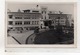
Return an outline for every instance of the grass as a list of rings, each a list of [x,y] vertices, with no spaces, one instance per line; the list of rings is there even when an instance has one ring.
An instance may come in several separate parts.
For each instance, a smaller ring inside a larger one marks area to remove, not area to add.
[[[73,44],[74,41],[70,42],[69,41],[69,40],[73,40],[74,38],[73,33],[71,33],[65,34],[61,32],[61,33],[56,32],[58,31],[52,30],[47,30],[49,31],[45,31],[37,34],[36,35],[34,43],[37,44]]]

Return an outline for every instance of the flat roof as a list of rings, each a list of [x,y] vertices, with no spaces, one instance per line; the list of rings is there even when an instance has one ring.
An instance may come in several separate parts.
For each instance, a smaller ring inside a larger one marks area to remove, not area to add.
[[[16,13],[21,14],[40,14],[42,13],[34,12],[28,12],[30,13],[24,12],[26,13],[22,12],[8,12],[6,13],[11,13],[18,14]]]

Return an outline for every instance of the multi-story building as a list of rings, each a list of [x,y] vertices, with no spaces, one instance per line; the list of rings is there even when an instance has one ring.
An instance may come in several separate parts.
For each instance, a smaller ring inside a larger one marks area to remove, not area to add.
[[[34,27],[39,27],[39,19],[41,18],[41,14],[37,11],[30,12],[30,10],[24,10],[24,12],[8,12],[8,19],[9,17],[8,22],[8,28],[10,29],[23,30],[30,30],[36,28]]]
[[[8,16],[8,29],[16,31],[18,31],[25,30],[23,31],[28,30],[33,30],[37,27],[39,27],[41,29],[47,26],[44,25],[45,21],[51,21],[53,26],[59,25],[57,24],[60,23],[60,25],[66,25],[70,26],[71,24],[71,15],[69,14],[63,14],[59,12],[49,11],[48,10],[46,7],[41,7],[41,9],[33,9],[23,10],[23,12],[20,11],[20,10],[17,12],[7,12]],[[59,21],[58,22],[58,20],[59,20]],[[47,23],[48,25],[48,22]]]

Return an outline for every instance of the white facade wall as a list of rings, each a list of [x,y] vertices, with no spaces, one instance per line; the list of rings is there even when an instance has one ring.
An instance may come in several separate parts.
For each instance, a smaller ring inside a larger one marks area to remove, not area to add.
[[[10,21],[13,21],[13,25],[9,25],[9,23],[8,23],[8,27],[22,27],[24,29],[24,27],[28,27],[29,29],[30,27],[39,27],[39,24],[40,23],[39,21],[41,17],[40,13],[19,13],[19,12],[9,12],[8,15],[12,15],[13,17],[12,18],[9,18],[9,16],[8,16],[8,22]],[[21,21],[22,23],[21,25],[17,25],[15,24],[16,21]],[[30,24],[26,24],[26,25],[24,24],[25,21],[29,21],[30,22]],[[22,19],[15,19],[15,17],[22,17]],[[24,19],[25,17],[30,19]],[[34,22],[32,23],[32,22]],[[33,23],[35,23],[33,24]]]
[[[57,13],[54,11],[48,11],[47,7],[42,7],[42,8],[38,10],[39,9],[34,9],[34,11],[39,11],[39,13],[33,12],[32,13],[33,9],[31,9],[29,13],[24,12],[26,13],[22,12],[8,12],[8,15],[13,15],[12,19],[11,20],[8,16],[8,22],[11,21],[13,21],[13,25],[8,25],[8,27],[20,27],[24,28],[25,27],[30,27],[28,28],[33,27],[37,27],[41,28],[41,25],[43,29],[45,27],[44,22],[46,20],[52,20],[52,25],[55,26],[57,25],[57,18],[60,17],[60,20],[59,21],[61,25],[66,25],[66,20],[68,20],[70,27],[71,25],[71,15],[69,14],[58,14],[58,11]],[[22,25],[16,25],[15,22],[17,21],[21,21],[22,23]],[[30,24],[28,25],[24,25],[24,21],[30,21]],[[15,19],[15,17],[22,17],[22,19]],[[37,24],[33,24],[33,20],[35,23],[35,21],[39,23]],[[27,17],[28,17],[30,19],[23,19]],[[50,14],[50,12],[51,12],[51,13]],[[63,22],[62,23],[62,21],[63,21]]]

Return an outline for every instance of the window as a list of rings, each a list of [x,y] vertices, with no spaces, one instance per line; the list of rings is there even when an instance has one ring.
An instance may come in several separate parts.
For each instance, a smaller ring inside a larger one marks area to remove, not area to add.
[[[61,20],[61,22],[64,22],[64,20]]]
[[[22,17],[15,17],[15,19],[22,19]]]
[[[46,20],[46,15],[45,18]]]
[[[13,16],[14,15],[9,15],[9,18],[12,18]]]
[[[24,25],[29,25],[30,23],[30,21],[24,21]]]
[[[39,21],[37,21],[37,24],[39,24]]]
[[[15,25],[22,25],[22,21],[15,21]]]
[[[13,25],[13,21],[9,21],[9,25]]]
[[[32,21],[33,26],[34,25],[38,25],[39,23],[39,21]]]
[[[13,29],[13,27],[9,27],[9,29]]]
[[[23,30],[23,28],[21,27],[15,27],[15,29],[19,31]]]
[[[28,30],[28,27],[24,27],[24,29]]]
[[[24,17],[24,19],[30,19],[30,17]]]
[[[57,19],[55,22],[58,23]]]
[[[34,16],[33,14],[32,19],[35,19],[35,15]]]
[[[32,17],[32,19],[37,19],[37,17]]]
[[[60,17],[55,18],[58,19],[58,20],[62,18]]]
[[[43,10],[42,13],[43,15]]]
[[[35,21],[35,24],[37,24],[37,21]]]
[[[33,19],[38,19],[36,17]]]
[[[54,23],[54,21],[51,22]]]
[[[46,10],[45,13],[46,15]]]
[[[48,12],[51,13],[52,13],[52,11]]]
[[[36,22],[32,21],[32,25],[33,24]]]
[[[34,17],[31,18],[34,19]]]
[[[63,19],[65,18],[60,18]]]
[[[24,13],[29,13],[31,11],[29,10],[24,10]]]
[[[40,12],[38,11],[31,11],[34,12]]]
[[[51,17],[48,18],[51,19]]]
[[[40,18],[43,19],[43,16]]]

